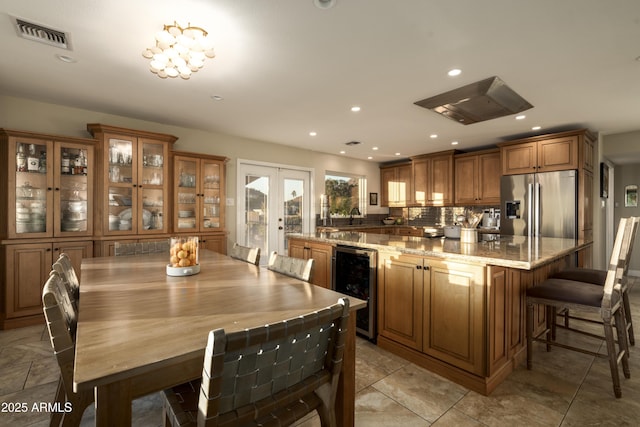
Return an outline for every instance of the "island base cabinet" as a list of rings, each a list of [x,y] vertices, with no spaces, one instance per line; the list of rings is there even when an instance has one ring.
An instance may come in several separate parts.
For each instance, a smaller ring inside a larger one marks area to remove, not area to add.
[[[68,254],[76,271],[80,274],[80,265],[82,258],[91,257],[93,253],[93,245],[91,241],[81,241],[79,242],[55,242],[16,244],[12,244],[1,247],[4,272],[2,279],[2,311],[0,319],[0,329],[8,329],[43,323],[44,321],[42,306],[42,290],[52,268],[52,264],[63,251]]]
[[[485,288],[484,267],[472,265],[431,261],[425,260],[425,264],[422,268],[425,284],[423,317],[424,325],[423,352],[467,371],[480,375],[485,373],[484,346],[484,292]]]
[[[422,269],[423,259],[418,257],[401,256],[396,258],[383,256],[378,273],[379,311],[379,334],[396,342],[417,350],[422,351],[423,303],[424,276]]]

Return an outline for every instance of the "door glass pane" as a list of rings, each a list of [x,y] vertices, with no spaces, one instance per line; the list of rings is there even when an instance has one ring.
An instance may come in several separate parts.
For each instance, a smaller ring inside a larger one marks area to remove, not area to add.
[[[159,144],[143,143],[143,157],[142,180],[142,185],[162,186],[164,183],[163,168],[164,164],[163,149],[163,145]]]
[[[304,180],[298,179],[285,178],[283,181],[284,189],[283,197],[284,207],[285,237],[285,249],[288,244],[288,235],[292,233],[303,233],[303,224],[302,220],[306,213],[304,210],[305,203],[304,202]]]
[[[133,178],[132,151],[133,147],[132,141],[126,140],[113,139],[109,139],[109,183],[133,183]]]
[[[132,187],[121,185],[117,186],[108,186],[109,202],[109,231],[131,231],[133,228],[132,217],[133,219],[132,208]]]
[[[64,232],[82,232],[87,231],[88,197],[87,160],[87,150],[78,148],[61,147],[61,157],[62,159],[60,181],[60,213],[57,217],[60,221],[60,230]]]
[[[138,224],[142,227],[142,230],[159,230],[163,229],[163,189],[161,188],[152,188],[149,186],[142,186],[142,201],[143,205],[142,216],[142,224]]]
[[[47,232],[46,226],[47,204],[47,156],[51,153],[47,153],[47,148],[45,144],[16,142],[16,194],[16,234],[39,233]]]
[[[268,247],[269,187],[271,179],[267,176],[263,176],[247,174],[245,177],[245,239],[246,245],[253,247],[259,247],[262,253],[267,253]]]
[[[197,161],[193,160],[181,160],[177,162],[178,181],[177,202],[178,200],[177,224],[177,228],[181,230],[192,230],[196,228],[197,197]]]
[[[203,171],[203,222],[202,227],[207,228],[219,228],[221,223],[220,216],[220,203],[221,199],[220,194],[220,166],[218,163],[204,162]]]

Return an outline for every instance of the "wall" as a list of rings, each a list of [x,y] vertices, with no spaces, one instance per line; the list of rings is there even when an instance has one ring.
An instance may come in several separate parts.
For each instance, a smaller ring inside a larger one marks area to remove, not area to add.
[[[640,147],[640,131],[630,132],[603,136],[601,144],[601,160],[610,160],[615,166],[610,173],[613,177],[613,195],[607,199],[602,199],[606,204],[600,208],[606,211],[606,205],[613,204],[613,216],[612,221],[608,221],[605,214],[601,220],[603,228],[607,229],[609,233],[614,233],[621,217],[640,216],[640,208],[629,208],[624,206],[624,186],[632,184],[640,186],[640,161],[632,159],[639,159]],[[631,259],[630,269],[632,275],[640,275],[640,239],[636,239]],[[599,244],[604,245],[604,240]],[[605,268],[605,264],[600,268]]]
[[[231,158],[227,165],[227,196],[234,199],[234,206],[227,206],[226,215],[230,242],[235,241],[235,227],[236,210],[235,206],[237,158],[310,168],[315,170],[314,191],[315,210],[319,212],[319,195],[324,192],[324,175],[326,170],[362,175],[367,177],[368,192],[380,192],[380,176],[378,164],[350,158],[304,150],[288,146],[189,128],[170,125],[106,113],[69,107],[8,96],[0,96],[0,127],[9,129],[87,138],[92,136],[86,131],[86,123],[99,123],[148,131],[171,134],[179,138],[174,145],[174,150],[220,155]],[[389,209],[378,206],[368,206],[370,214],[385,214]]]

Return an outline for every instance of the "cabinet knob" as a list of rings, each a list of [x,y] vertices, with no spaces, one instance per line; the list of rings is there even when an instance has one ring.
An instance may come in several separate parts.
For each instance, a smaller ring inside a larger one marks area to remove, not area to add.
[[[56,187],[55,190],[56,191],[60,191],[60,188]],[[51,187],[48,187],[47,190],[50,191],[51,191]]]
[[[422,270],[422,266],[420,265],[416,265],[416,269],[420,270],[421,268]]]

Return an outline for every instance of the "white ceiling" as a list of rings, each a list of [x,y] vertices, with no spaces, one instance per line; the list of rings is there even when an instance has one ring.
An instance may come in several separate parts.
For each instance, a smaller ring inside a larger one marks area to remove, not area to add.
[[[180,126],[230,134],[336,154],[343,149],[348,156],[382,162],[401,157],[449,149],[453,140],[459,141],[458,149],[466,150],[510,138],[581,127],[608,134],[640,130],[640,0],[394,0],[337,0],[333,8],[319,10],[311,0],[56,0],[3,0],[0,6],[0,93]],[[496,74],[534,106],[522,121],[510,116],[466,126],[453,122],[412,103]],[[203,27],[215,38],[216,56],[189,80],[161,79],[151,73],[141,51],[154,44],[154,34],[173,21]],[[70,33],[73,50],[67,51],[17,37],[10,15]],[[55,54],[71,55],[77,62],[70,64],[57,60]],[[453,78],[446,76],[450,68],[462,68],[462,75]],[[350,111],[352,104],[362,106],[358,114]],[[360,141],[359,146],[347,147],[345,142]],[[532,132],[533,125],[543,126],[541,131]],[[223,96],[222,101],[211,100],[213,95]]]

